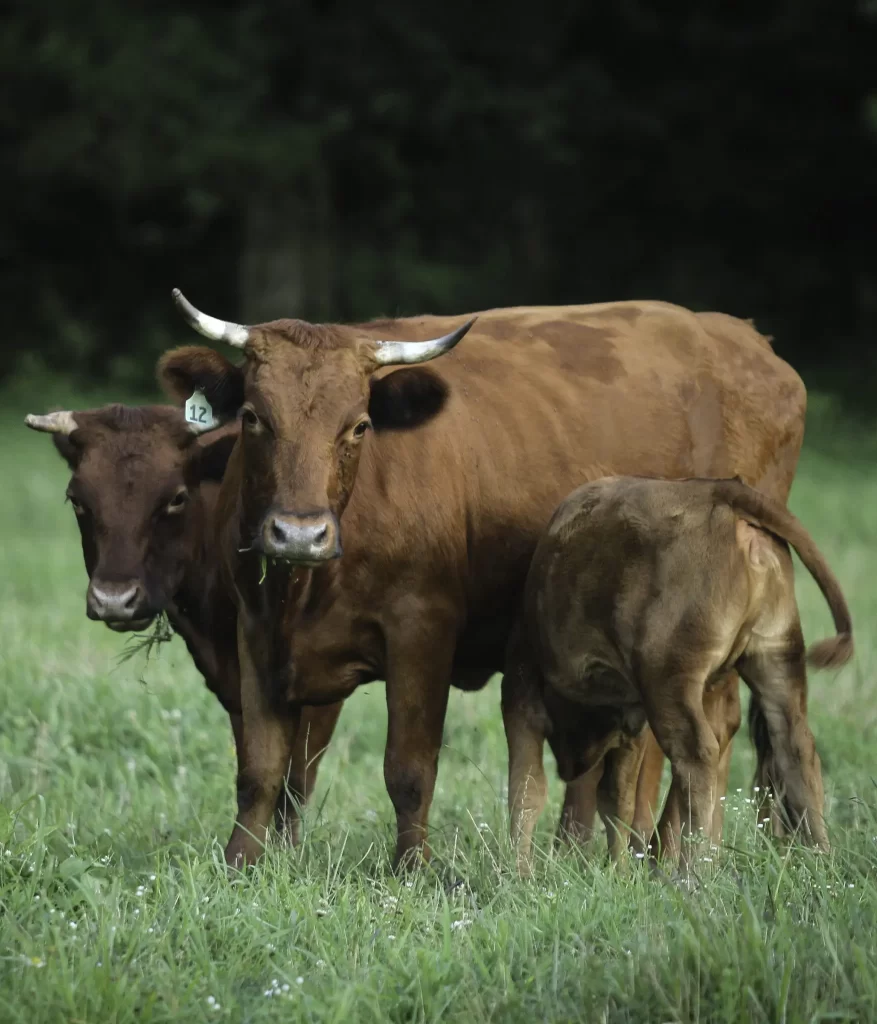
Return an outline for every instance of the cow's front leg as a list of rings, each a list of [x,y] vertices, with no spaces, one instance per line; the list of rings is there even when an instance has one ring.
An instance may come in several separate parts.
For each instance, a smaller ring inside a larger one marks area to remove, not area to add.
[[[303,708],[293,744],[291,758],[286,779],[286,785],[281,788],[275,812],[275,823],[278,830],[284,833],[288,841],[294,845],[299,842],[302,811],[314,789],[318,767],[331,739],[343,706],[343,700],[329,705]]]
[[[388,643],[388,664],[386,688],[388,708],[388,733],[384,764],[385,783],[397,817],[397,842],[393,868],[408,867],[429,859],[428,817],[433,795],[449,690],[456,631],[444,631],[439,635],[421,637],[419,643]]]
[[[279,795],[287,770],[301,712],[266,694],[252,658],[247,637],[239,619],[238,626],[238,652],[240,669],[243,728],[243,757],[239,758],[237,819],[225,853],[226,862],[234,868],[256,861],[263,852]]]

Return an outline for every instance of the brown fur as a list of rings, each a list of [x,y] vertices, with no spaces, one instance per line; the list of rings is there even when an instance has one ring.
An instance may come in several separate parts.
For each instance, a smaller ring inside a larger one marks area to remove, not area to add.
[[[831,649],[837,662],[852,655],[852,630],[849,611],[839,585],[810,536],[786,509],[738,481],[663,481],[629,477],[604,479],[577,489],[559,507],[537,547],[527,579],[522,617],[510,644],[503,699],[510,758],[509,796],[513,834],[522,870],[529,869],[531,834],[545,794],[541,747],[547,737],[564,779],[575,778],[606,758],[601,794],[611,854],[619,856],[631,827],[637,771],[647,746],[646,721],[672,764],[675,814],[682,808],[682,833],[711,832],[721,748],[704,708],[704,698],[717,680],[736,668],[760,699],[769,735],[771,781],[782,802],[788,824],[820,848],[826,848],[819,761],[806,719],[805,653],[795,598],[792,563],[786,543],[793,546],[827,598],[838,634]]]
[[[138,630],[164,610],[182,638],[206,683],[228,713],[239,757],[243,734],[235,607],[219,577],[220,562],[213,523],[219,486],[231,449],[240,433],[236,424],[196,440],[174,406],[112,406],[73,413],[78,427],[69,437],[56,434],[52,438],[73,472],[67,490],[74,502],[89,583],[109,581],[138,582],[143,603],[136,613]],[[340,714],[341,705],[306,709],[290,761],[287,788],[300,806],[313,789],[318,764]],[[294,841],[298,834],[298,807],[287,807],[286,789],[280,794],[277,819]],[[188,503],[178,515],[161,515],[162,505],[184,485],[188,490]],[[111,623],[118,631],[126,631],[130,624]]]
[[[476,686],[502,667],[505,647],[536,539],[559,500],[600,466],[611,472],[719,476],[737,475],[784,501],[793,477],[803,431],[805,396],[800,380],[749,325],[733,318],[701,317],[668,303],[640,302],[484,311],[459,347],[430,366],[447,397],[412,429],[377,429],[356,440],[352,426],[381,405],[384,423],[407,392],[406,370],[374,369],[372,342],[379,338],[428,339],[458,327],[459,318],[425,317],[326,331],[263,325],[253,330],[240,368],[206,348],[167,353],[160,364],[161,379],[178,401],[186,401],[194,383],[217,395],[242,395],[249,420],[222,486],[219,514],[225,572],[240,612],[252,667],[252,725],[266,740],[244,773],[238,823],[226,854],[232,862],[258,857],[279,781],[272,749],[279,735],[295,736],[292,708],[343,698],[363,681],[385,678],[390,721],[384,771],[398,823],[397,861],[423,850],[450,680]],[[318,516],[332,524],[344,557],[315,567],[272,565],[262,586],[258,555],[240,550],[265,543],[266,530],[276,515],[301,523]],[[564,813],[587,816],[586,783],[575,783]],[[213,402],[215,412],[228,419],[238,414],[239,404]],[[722,684],[736,695],[736,676]]]

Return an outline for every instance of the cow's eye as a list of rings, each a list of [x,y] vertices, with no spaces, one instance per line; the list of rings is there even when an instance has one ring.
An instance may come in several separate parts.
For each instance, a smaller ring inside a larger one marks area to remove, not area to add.
[[[85,511],[84,505],[79,502],[72,493],[68,491],[66,495],[66,500],[70,502],[76,515],[79,516],[83,515]]]
[[[369,420],[362,420],[354,427],[353,436],[357,439],[361,439],[365,434],[369,428],[370,424]]]
[[[166,506],[166,512],[169,514],[178,514],[186,506],[188,499],[188,491],[185,487],[181,487],[176,493]]]
[[[242,422],[247,429],[254,430],[259,428],[261,424],[258,416],[255,411],[251,406],[247,405],[242,408],[241,415]]]

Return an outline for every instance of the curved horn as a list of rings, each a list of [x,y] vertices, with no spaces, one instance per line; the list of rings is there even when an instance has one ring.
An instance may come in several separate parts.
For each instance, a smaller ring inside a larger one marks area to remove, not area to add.
[[[225,342],[233,347],[242,348],[246,345],[249,337],[249,328],[239,324],[218,319],[203,313],[198,310],[186,299],[178,288],[174,288],[172,293],[174,301],[188,323],[201,334],[211,340]]]
[[[57,411],[43,415],[28,414],[25,418],[25,424],[30,428],[37,431],[53,433],[68,436],[78,428],[72,411]]]
[[[461,327],[442,337],[422,342],[411,342],[387,340],[380,340],[375,343],[375,360],[380,366],[423,363],[447,352],[455,346],[471,328],[477,318],[473,317]]]

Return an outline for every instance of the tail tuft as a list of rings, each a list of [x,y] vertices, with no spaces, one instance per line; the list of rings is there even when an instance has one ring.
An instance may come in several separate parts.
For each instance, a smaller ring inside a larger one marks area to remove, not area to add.
[[[848,663],[852,657],[854,649],[852,634],[848,632],[842,632],[833,637],[825,639],[814,644],[808,649],[807,656],[808,663],[816,669],[832,669],[839,668]]]

